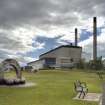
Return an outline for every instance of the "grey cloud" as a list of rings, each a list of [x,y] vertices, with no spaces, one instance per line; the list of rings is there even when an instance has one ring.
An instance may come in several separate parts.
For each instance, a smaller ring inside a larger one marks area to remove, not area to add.
[[[48,25],[47,29],[49,26],[50,25],[63,25],[70,24],[72,25],[77,23],[78,22],[78,18],[72,14],[74,13],[72,12],[77,12],[85,16],[90,16],[90,17],[94,15],[105,15],[104,7],[105,3],[105,1],[103,0],[68,0],[55,0],[58,2],[56,3],[50,1],[52,0],[1,0],[0,3],[0,26],[3,27],[9,28],[19,26],[23,24],[32,24],[39,27],[46,25]],[[57,14],[57,16],[55,17],[51,16],[50,13],[53,12]],[[71,15],[67,16],[65,15],[69,13]],[[98,8],[94,9],[95,5]],[[59,14],[61,15],[58,15]]]
[[[0,50],[0,62],[1,62],[6,59],[9,58],[15,59],[20,62],[28,63],[29,61],[33,61],[35,58],[28,57],[24,55],[24,56],[19,54],[15,54],[9,53],[6,51],[4,51]]]
[[[11,54],[7,52],[0,49],[0,62],[3,61],[3,60],[8,58],[9,56],[7,55]]]
[[[8,57],[8,53],[1,50],[0,51],[0,59],[3,59]]]
[[[33,22],[37,23],[38,21],[40,22],[42,18],[43,21],[43,19],[48,17],[48,13],[50,10],[52,6],[47,0],[46,1],[44,0],[5,0],[1,2],[0,0],[1,7],[0,8],[0,23],[2,27],[2,25],[4,26],[8,26],[8,27],[13,25],[17,26],[15,25],[20,25],[26,23],[26,24],[31,21],[31,22],[35,23]]]
[[[86,44],[84,48],[83,49],[83,59],[84,57],[87,61],[88,60],[92,59],[93,53],[93,43],[91,41],[87,46]],[[97,55],[99,58],[101,55],[104,60],[105,58],[105,46],[104,48],[105,42],[97,42]]]
[[[105,48],[103,46],[105,43],[99,43],[97,48],[98,50],[98,55],[99,57],[102,56],[105,60]]]
[[[0,32],[0,61],[5,59],[8,58],[15,58],[19,60],[20,61],[28,62],[26,61],[30,60],[29,61],[33,59],[31,57],[27,57],[25,54],[28,52],[39,49],[42,49],[44,45],[44,43],[40,43],[36,41],[36,40],[29,43],[28,42],[26,43],[27,42],[24,43],[24,39],[22,37],[22,40],[18,40],[21,38],[19,37],[20,38],[14,37],[14,36],[12,32],[10,30],[10,34],[8,30],[6,33],[4,29],[4,32]],[[35,47],[32,46],[33,42],[35,46]],[[25,40],[26,41],[28,41],[28,39]]]
[[[89,18],[95,16],[100,16],[104,17],[105,16],[105,12],[104,8],[105,4],[105,0],[0,0],[0,28],[2,29],[6,29],[8,32],[8,33],[3,32],[1,33],[0,34],[0,48],[6,48],[4,49],[15,51],[21,49],[21,50],[24,49],[25,46],[18,40],[12,39],[10,37],[11,33],[9,33],[9,30],[10,28],[11,30],[18,27],[23,26],[27,24],[31,26],[34,26],[40,29],[47,30],[49,30],[51,26],[56,26],[58,27],[61,26],[69,28],[67,27],[72,27],[78,24],[81,21],[78,19],[78,15],[79,13],[82,17]],[[8,57],[8,53],[0,50],[0,58],[4,57]],[[73,13],[76,12],[78,13],[77,16]],[[51,15],[52,12],[53,14],[54,12],[55,16]]]
[[[10,36],[4,33],[0,33],[0,48],[2,49],[6,49],[15,51],[19,49],[23,49],[21,48],[24,47],[18,40],[12,39],[9,37]]]

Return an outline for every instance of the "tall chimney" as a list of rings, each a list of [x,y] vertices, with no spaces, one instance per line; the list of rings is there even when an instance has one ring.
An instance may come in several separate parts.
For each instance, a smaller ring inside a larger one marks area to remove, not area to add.
[[[95,17],[93,17],[93,59],[94,61],[97,60],[97,18]]]
[[[75,30],[75,46],[77,46],[78,40],[77,41],[78,38],[77,37],[78,31],[76,27]]]

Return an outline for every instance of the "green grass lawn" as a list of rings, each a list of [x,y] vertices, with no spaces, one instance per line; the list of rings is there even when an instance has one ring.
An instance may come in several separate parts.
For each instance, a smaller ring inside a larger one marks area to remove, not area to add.
[[[86,72],[75,70],[66,71],[62,70],[43,70],[45,71],[40,71],[36,73],[28,73],[24,72],[23,74],[27,81],[29,82],[29,81],[37,84],[37,85],[33,87],[23,88],[1,88],[0,86],[0,105],[98,105],[98,103],[94,102],[80,101],[71,99],[76,95],[76,94],[74,90],[74,86],[73,84],[75,80],[80,80],[86,82],[88,86],[89,90],[89,92],[95,92],[99,93],[101,92],[101,88],[102,82],[98,77],[96,74],[97,73]],[[16,75],[12,72],[11,74],[9,73],[6,75]]]

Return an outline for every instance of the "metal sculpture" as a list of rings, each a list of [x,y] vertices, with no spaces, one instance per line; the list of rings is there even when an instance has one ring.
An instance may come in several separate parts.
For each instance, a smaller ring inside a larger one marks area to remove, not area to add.
[[[18,62],[14,59],[7,59],[3,61],[2,60],[0,71],[0,84],[13,84],[11,85],[16,84],[21,84],[25,83],[25,80],[22,80],[22,77],[21,68]],[[7,80],[4,75],[5,71],[10,65],[16,72],[16,77],[18,78],[15,79]]]

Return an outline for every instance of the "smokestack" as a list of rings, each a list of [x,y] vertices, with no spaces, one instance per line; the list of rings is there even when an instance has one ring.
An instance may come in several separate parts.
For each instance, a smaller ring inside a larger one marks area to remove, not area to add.
[[[95,16],[93,19],[93,59],[94,61],[97,60],[97,18]]]
[[[77,37],[78,31],[76,27],[75,29],[75,45],[76,47],[78,42],[77,41],[78,38]]]

